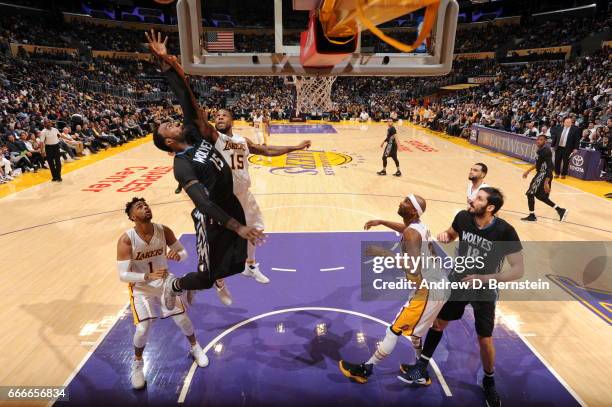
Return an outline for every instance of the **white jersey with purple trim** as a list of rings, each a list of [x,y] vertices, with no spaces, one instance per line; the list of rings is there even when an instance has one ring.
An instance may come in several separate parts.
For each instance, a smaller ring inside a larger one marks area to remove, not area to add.
[[[467,198],[468,202],[470,202],[474,200],[478,192],[483,188],[488,187],[487,183],[483,183],[474,190],[473,189],[473,185],[471,181],[467,183]]]
[[[408,227],[417,231],[421,236],[422,241],[421,248],[421,254],[424,256],[436,256],[430,231],[425,223],[419,221],[410,224]],[[424,265],[421,269],[421,274],[423,278],[429,281],[440,281],[446,279],[446,272],[441,269],[438,264],[431,262],[428,267]]]
[[[229,136],[218,132],[219,136],[215,145],[216,150],[220,153],[231,168],[233,180],[233,188],[234,194],[238,196],[245,194],[251,185],[250,177],[248,169],[248,157],[250,153],[246,139],[238,135]]]
[[[130,229],[126,233],[131,242],[132,253],[129,271],[139,273],[150,273],[155,270],[164,268],[168,269],[166,254],[166,243],[163,225],[159,224],[153,223],[154,233],[149,243],[145,242],[138,234],[134,228]],[[145,292],[150,292],[161,288],[163,282],[162,278],[157,280],[134,283],[132,285],[134,293]]]

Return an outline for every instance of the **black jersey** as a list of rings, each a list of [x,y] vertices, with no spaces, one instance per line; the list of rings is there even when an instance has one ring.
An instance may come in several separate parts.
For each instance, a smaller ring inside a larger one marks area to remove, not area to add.
[[[463,257],[482,257],[482,262],[485,267],[476,267],[464,270],[460,273],[456,266],[451,276],[452,281],[458,281],[467,275],[474,274],[491,274],[499,272],[502,266],[506,255],[520,251],[522,248],[518,235],[514,227],[504,220],[497,217],[495,217],[492,223],[483,229],[478,228],[474,220],[474,216],[464,209],[456,215],[451,227],[457,232],[460,240],[457,255]]]
[[[396,147],[395,139],[393,136],[398,133],[397,132],[395,128],[395,127],[392,126],[388,128],[386,139],[385,141],[392,147],[390,148]]]
[[[184,151],[175,155],[174,162],[174,174],[176,179],[183,187],[192,180],[196,180],[202,184],[206,189],[211,201],[221,205],[233,197],[233,182],[231,169],[220,154],[211,143],[201,138],[197,143],[189,147]]]
[[[536,171],[546,173],[548,176],[552,175],[553,167],[552,152],[549,147],[544,146],[536,151],[536,156],[537,154],[536,161]]]

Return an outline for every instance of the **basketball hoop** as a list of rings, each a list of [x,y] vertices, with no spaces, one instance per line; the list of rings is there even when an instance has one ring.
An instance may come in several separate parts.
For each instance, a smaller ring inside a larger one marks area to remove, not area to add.
[[[303,113],[318,112],[324,113],[333,110],[333,103],[331,99],[331,94],[332,86],[337,77],[335,76],[293,76],[293,82],[296,88],[297,96],[297,104],[296,108],[297,114]]]

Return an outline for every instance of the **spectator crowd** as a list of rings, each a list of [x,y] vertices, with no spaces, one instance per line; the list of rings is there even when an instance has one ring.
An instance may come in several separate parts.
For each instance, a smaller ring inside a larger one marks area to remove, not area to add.
[[[45,119],[51,120],[60,132],[60,146],[63,159],[69,161],[129,142],[150,132],[155,121],[170,117],[181,118],[174,108],[164,77],[157,66],[147,61],[94,58],[80,61],[77,55],[65,51],[38,49],[30,54],[23,47],[12,57],[8,43],[68,47],[74,37],[95,50],[144,51],[142,30],[110,29],[90,24],[1,16],[0,31],[0,183],[9,182],[15,174],[39,170],[46,167],[39,139]],[[563,117],[570,116],[583,131],[582,147],[596,148],[609,155],[612,120],[611,52],[608,47],[596,53],[569,60],[540,61],[537,56],[522,64],[501,64],[494,60],[456,60],[450,75],[443,77],[338,77],[332,88],[333,110],[327,111],[299,112],[309,117],[338,121],[344,119],[363,120],[404,119],[453,136],[468,137],[471,125],[478,124],[530,136],[549,132]],[[255,110],[267,110],[273,119],[287,119],[296,115],[296,91],[281,77],[191,77],[191,82],[202,104],[212,110],[224,107],[232,109],[235,117],[249,119]],[[490,51],[503,42],[510,40],[522,48],[570,44],[595,31],[609,29],[610,15],[568,25],[565,20],[534,26],[501,25],[487,24],[457,32],[456,52]],[[272,34],[251,35],[236,34],[236,46],[239,51],[272,51]],[[447,85],[466,82],[468,77],[486,77],[485,83],[455,92],[441,92],[440,88]],[[174,34],[170,39],[171,52],[177,53],[178,40]],[[386,50],[380,41],[372,42],[379,50]],[[409,43],[413,34],[407,33],[404,40]],[[363,44],[369,44],[367,35]]]

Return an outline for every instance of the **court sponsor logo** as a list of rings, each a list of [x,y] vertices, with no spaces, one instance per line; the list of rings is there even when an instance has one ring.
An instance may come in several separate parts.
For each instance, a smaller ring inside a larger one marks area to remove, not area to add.
[[[584,158],[580,155],[575,154],[570,161],[570,169],[578,172],[583,173],[585,172],[583,167],[584,163]]]
[[[127,167],[81,190],[85,192],[101,192],[118,184],[122,184],[134,174],[140,174],[137,178],[123,185],[115,190],[117,192],[138,192],[143,191],[165,175],[173,170],[173,166],[157,166],[150,169],[146,166],[134,166]]]
[[[255,164],[253,168],[269,168],[270,173],[276,175],[336,175],[336,170],[359,164],[365,162],[362,156],[357,154],[334,151],[314,150],[301,150],[277,157],[262,157],[258,155],[251,155],[248,159],[251,164]]]
[[[413,148],[420,151],[427,152],[438,152],[438,150],[420,141],[416,140],[411,140],[407,141],[401,141],[399,145],[399,151],[412,152]]]

